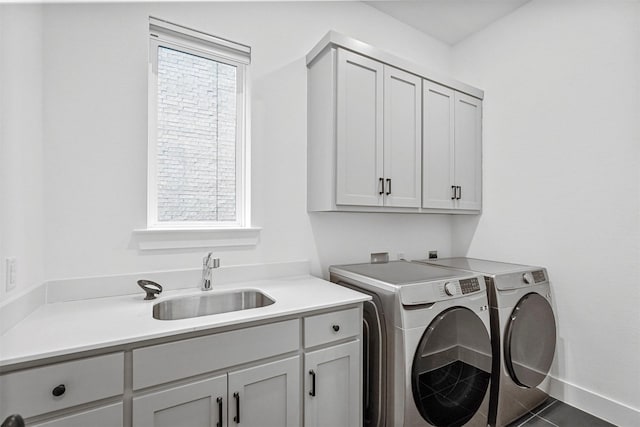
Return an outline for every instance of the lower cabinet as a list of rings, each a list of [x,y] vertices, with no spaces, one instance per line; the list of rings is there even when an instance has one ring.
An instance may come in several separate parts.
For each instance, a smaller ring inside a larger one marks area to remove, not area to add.
[[[228,426],[236,425],[251,427],[292,427],[300,425],[300,399],[299,395],[300,373],[300,357],[296,356],[287,359],[233,372],[228,373],[229,401],[229,413]]]
[[[12,414],[19,414],[26,420],[29,427],[121,427],[123,423],[124,361],[124,351],[99,356],[83,358],[16,371],[0,375],[0,422]],[[117,403],[98,406],[105,398]],[[73,414],[57,415],[62,412],[77,411]],[[31,421],[49,419],[46,421]],[[91,404],[93,408],[87,409]]]
[[[133,397],[133,425],[141,427],[172,427],[184,425],[195,427],[222,427],[226,421],[227,403],[227,375],[220,376],[175,387],[139,397]]]
[[[0,420],[11,414],[22,414],[29,427],[298,427],[349,427],[362,425],[361,350],[362,307],[358,306],[206,335],[133,348],[103,355],[19,370],[0,375]],[[130,368],[125,368],[125,354],[132,359]]]
[[[300,363],[299,355],[290,358],[245,369],[144,395],[133,399],[133,425],[137,427],[173,427],[177,426],[206,427],[244,426],[251,427],[291,427],[300,425],[299,381]]]
[[[19,414],[26,419],[62,410],[112,397],[122,396],[124,388],[124,352],[118,352],[100,356],[79,359],[27,369],[0,375],[0,421],[4,419],[11,414]]]
[[[123,427],[123,403],[118,403],[89,410],[75,414],[54,419],[43,423],[35,424],[30,424],[31,427],[85,427],[89,426],[94,427]]]
[[[345,427],[362,425],[361,418],[360,340],[310,352],[305,354],[305,427]]]

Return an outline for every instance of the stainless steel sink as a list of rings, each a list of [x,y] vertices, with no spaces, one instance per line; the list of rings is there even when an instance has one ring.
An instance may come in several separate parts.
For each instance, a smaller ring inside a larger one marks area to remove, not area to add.
[[[243,290],[234,292],[203,294],[172,298],[158,303],[153,306],[153,318],[160,320],[175,320],[250,309],[268,306],[274,303],[272,299],[257,290]]]

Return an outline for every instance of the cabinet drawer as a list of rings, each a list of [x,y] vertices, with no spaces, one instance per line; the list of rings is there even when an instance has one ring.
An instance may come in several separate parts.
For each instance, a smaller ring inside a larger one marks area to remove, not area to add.
[[[304,318],[304,347],[307,348],[354,336],[358,336],[361,333],[362,321],[359,308],[350,309],[334,312]]]
[[[124,370],[124,361],[123,352],[50,365],[11,373],[0,376],[0,420],[11,414],[20,414],[25,418],[121,394],[123,393]],[[54,388],[57,394],[62,393],[54,397]]]
[[[299,350],[300,324],[298,319],[286,321],[184,340],[133,350],[133,386],[134,390],[225,368],[289,352]]]
[[[39,424],[32,425],[32,427],[117,427],[123,427],[123,402],[111,405],[102,407],[59,418]]]

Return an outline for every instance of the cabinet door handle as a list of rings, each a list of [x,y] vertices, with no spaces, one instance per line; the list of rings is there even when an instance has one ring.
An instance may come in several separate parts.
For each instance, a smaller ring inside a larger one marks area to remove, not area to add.
[[[381,178],[379,178],[379,195],[383,195],[384,193],[384,180],[381,176]]]
[[[461,199],[461,186],[457,186],[457,197],[456,197],[458,200]]]
[[[457,187],[455,186],[451,186],[452,192],[451,200],[455,200],[456,198],[457,191]]]
[[[391,179],[387,179],[386,182],[387,180],[387,188],[388,186],[387,190],[386,195],[390,195],[391,193]]]
[[[314,370],[310,370],[309,373],[311,375],[312,383],[312,387],[310,392],[309,393],[310,396],[315,397],[316,395],[316,374]]]
[[[234,420],[235,423],[239,424],[240,422],[240,399],[239,392],[235,392],[233,395],[236,405],[236,415],[233,420]]]
[[[218,405],[218,422],[216,423],[216,427],[223,427],[223,404],[222,406],[223,398],[219,396],[216,400]]]

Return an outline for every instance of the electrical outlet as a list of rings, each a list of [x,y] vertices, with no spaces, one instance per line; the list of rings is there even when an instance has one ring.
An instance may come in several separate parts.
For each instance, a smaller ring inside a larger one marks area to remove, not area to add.
[[[437,249],[433,251],[429,251],[428,254],[428,258],[431,259],[437,259],[438,257]]]
[[[397,255],[397,260],[406,260],[405,255],[403,252],[398,252]]]
[[[5,287],[7,292],[8,292],[15,288],[17,279],[17,268],[16,264],[17,264],[15,257],[10,257],[5,259],[5,275],[6,273],[5,282]]]

